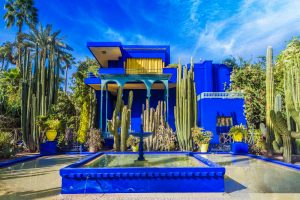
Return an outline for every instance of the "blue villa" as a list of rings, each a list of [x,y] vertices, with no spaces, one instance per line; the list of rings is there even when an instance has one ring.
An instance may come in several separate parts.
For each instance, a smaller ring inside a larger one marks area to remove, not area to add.
[[[89,73],[89,77],[84,80],[86,84],[95,89],[98,104],[97,117],[99,123],[99,127],[102,131],[105,138],[111,137],[107,130],[107,120],[111,119],[116,99],[116,95],[118,86],[123,87],[123,99],[126,104],[129,91],[132,90],[134,95],[131,119],[131,130],[136,131],[140,130],[142,107],[148,97],[151,107],[155,107],[160,100],[165,100],[167,105],[167,120],[170,126],[175,130],[174,113],[174,108],[176,100],[176,92],[177,66],[170,65],[170,46],[158,45],[124,45],[119,42],[88,42],[87,46],[100,65],[99,74],[95,74]],[[228,132],[231,126],[239,124],[246,125],[246,121],[243,111],[244,100],[242,94],[239,93],[225,92],[226,88],[230,83],[230,76],[232,69],[223,64],[215,64],[211,61],[204,61],[200,63],[194,63],[195,82],[198,104],[198,126],[203,127],[204,129],[212,131],[214,135],[212,143],[219,143],[219,134]]]

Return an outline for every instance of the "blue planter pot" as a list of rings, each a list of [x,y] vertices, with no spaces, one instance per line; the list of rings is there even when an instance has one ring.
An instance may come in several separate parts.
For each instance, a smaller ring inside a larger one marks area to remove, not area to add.
[[[241,154],[247,154],[248,152],[248,144],[243,142],[233,142],[235,143],[231,143],[231,151],[232,153]]]
[[[57,141],[48,141],[44,143],[41,143],[40,146],[40,154],[45,155],[55,155],[57,152]]]

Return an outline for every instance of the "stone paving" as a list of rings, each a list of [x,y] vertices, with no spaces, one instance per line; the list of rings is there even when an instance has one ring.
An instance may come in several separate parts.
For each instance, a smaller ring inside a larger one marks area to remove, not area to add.
[[[160,193],[120,194],[93,194],[71,195],[60,195],[61,179],[59,175],[59,169],[74,162],[84,156],[77,155],[61,155],[50,157],[43,157],[38,159],[13,166],[8,168],[0,169],[0,200],[21,199],[19,200],[34,199],[77,200],[84,199],[94,200],[103,199],[117,200],[120,199],[136,200],[173,199],[177,200],[188,199],[252,199],[300,199],[300,171],[290,169],[243,156],[239,156],[233,157],[229,155],[205,155],[210,159],[222,165],[226,166],[225,193]]]

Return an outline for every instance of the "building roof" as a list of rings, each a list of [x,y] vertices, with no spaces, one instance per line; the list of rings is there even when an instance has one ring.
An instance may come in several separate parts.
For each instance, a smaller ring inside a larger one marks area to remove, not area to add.
[[[123,61],[127,58],[133,57],[136,58],[162,58],[165,63],[165,64],[169,64],[170,60],[170,46],[168,45],[122,45],[121,42],[89,42],[88,41],[87,46],[93,55],[97,60],[102,67],[108,67],[108,61],[118,61],[120,58],[124,60]]]

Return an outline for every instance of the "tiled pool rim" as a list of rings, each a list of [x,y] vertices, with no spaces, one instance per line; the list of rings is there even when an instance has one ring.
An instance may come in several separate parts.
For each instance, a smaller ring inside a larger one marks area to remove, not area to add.
[[[65,153],[61,153],[52,155],[36,154],[38,155],[27,155],[22,157],[9,160],[0,162],[0,169],[3,168],[12,166],[19,163],[23,163],[29,161],[34,160],[41,157],[46,156],[66,155],[79,155],[77,154],[86,155],[91,155],[95,153],[87,152],[63,152]]]
[[[300,171],[300,166],[298,165],[288,163],[270,158],[269,158],[262,156],[250,154],[235,154],[231,152],[208,152],[204,153],[198,152],[192,152],[195,154],[204,154],[202,155],[209,154],[223,154],[238,155],[247,156],[253,158],[254,158],[268,162],[284,166],[290,168]],[[4,161],[0,162],[0,169],[3,168],[12,166],[16,164],[25,162],[33,160],[46,155],[43,155],[40,154],[31,156],[25,156],[20,158],[12,159],[13,160]],[[64,153],[59,153],[55,155],[65,155],[63,154],[70,155],[75,155],[79,154],[86,155],[93,155],[96,153],[86,152],[62,152]],[[156,152],[159,153],[167,153],[165,154],[181,153],[181,151],[172,151],[174,152]],[[113,153],[122,153],[120,152],[110,152]],[[56,156],[54,155],[47,155],[50,156]],[[184,153],[189,153],[187,152],[186,152],[182,151]],[[133,153],[131,152],[125,152],[128,153]]]
[[[121,167],[115,168],[80,168],[85,164],[102,155],[109,154],[138,154],[131,152],[100,152],[87,158],[70,165],[60,170],[60,174],[62,178],[62,194],[96,193],[126,193],[175,192],[224,192],[224,180],[225,168],[193,152],[145,152],[145,154],[174,154],[191,156],[208,166],[209,167],[141,167],[125,168]]]

